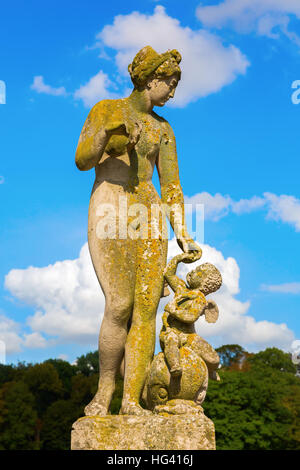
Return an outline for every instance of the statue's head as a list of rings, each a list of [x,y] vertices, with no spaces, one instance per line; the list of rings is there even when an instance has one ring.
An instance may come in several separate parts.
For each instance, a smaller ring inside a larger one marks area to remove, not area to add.
[[[159,55],[151,46],[146,46],[138,52],[133,61],[128,67],[131,78],[135,88],[139,90],[147,89],[153,104],[157,106],[163,106],[168,99],[172,98],[174,95],[176,87],[181,76],[181,70],[179,66],[181,59],[180,53],[176,50],[170,50]]]
[[[205,295],[207,295],[218,290],[222,284],[222,279],[221,274],[217,268],[213,265],[209,263],[205,263],[199,266],[198,266],[193,270],[187,274],[187,280],[188,284],[191,289],[197,289],[201,291]]]

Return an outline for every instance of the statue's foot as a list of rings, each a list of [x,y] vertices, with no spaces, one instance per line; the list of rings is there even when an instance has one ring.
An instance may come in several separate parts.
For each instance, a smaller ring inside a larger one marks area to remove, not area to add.
[[[134,415],[139,416],[152,415],[152,412],[149,410],[143,409],[138,403],[134,402],[124,402],[119,413],[119,414],[124,415]]]
[[[97,415],[102,416],[106,416],[108,413],[108,409],[104,405],[99,402],[99,398],[98,401],[96,395],[91,402],[84,408],[84,412],[86,416],[93,416]]]

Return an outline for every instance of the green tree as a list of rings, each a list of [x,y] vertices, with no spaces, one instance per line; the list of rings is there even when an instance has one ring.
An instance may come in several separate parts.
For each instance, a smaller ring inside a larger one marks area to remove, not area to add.
[[[8,365],[0,364],[0,388],[4,383],[8,382],[13,381],[15,377],[15,369],[13,365]]]
[[[24,380],[27,385],[34,396],[36,401],[36,409],[40,418],[42,417],[47,408],[50,404],[63,396],[64,391],[63,386],[57,371],[53,365],[49,363],[43,363],[41,364],[36,364],[27,370],[24,376]]]
[[[297,432],[299,428],[299,406],[300,380],[292,373],[283,371],[277,360],[264,362],[262,358],[269,357],[269,353],[265,354],[258,353],[259,358],[256,362],[251,359],[251,368],[246,372],[226,369],[220,371],[221,381],[217,382],[210,381],[206,400],[203,405],[207,414],[214,422],[216,430],[217,449],[248,450],[273,450],[300,449],[300,444]],[[293,388],[298,391],[291,394]],[[286,357],[281,355],[279,350],[278,357]],[[290,369],[286,363],[285,368]]]
[[[70,401],[66,400],[60,400],[51,404],[48,408],[44,416],[43,423],[43,427],[41,433],[42,450],[70,450],[70,441],[72,425],[81,415],[81,410]]]
[[[70,397],[72,402],[77,406],[81,407],[83,413],[83,408],[91,401],[97,388],[98,377],[94,373],[94,375],[88,377],[82,374],[78,374],[72,378],[72,388]]]
[[[63,385],[64,390],[67,395],[71,393],[72,384],[71,381],[72,377],[76,374],[77,370],[76,366],[72,365],[68,362],[64,360],[60,359],[49,359],[43,363],[48,364],[50,364],[54,366]]]
[[[291,385],[289,389],[289,393],[283,398],[283,405],[289,410],[292,415],[293,419],[291,425],[289,429],[289,436],[291,443],[291,449],[298,450],[300,449],[300,385]]]
[[[219,355],[220,359],[220,363],[222,367],[230,367],[234,364],[238,363],[242,360],[245,355],[246,351],[240,346],[236,344],[231,344],[227,345],[224,345],[216,349],[216,350]]]
[[[268,366],[283,372],[288,372],[296,374],[297,368],[292,362],[290,354],[284,352],[276,348],[268,348],[264,351],[262,351],[254,355],[248,359],[249,362],[253,367]]]
[[[84,375],[89,376],[99,372],[99,358],[98,351],[93,351],[95,352],[90,352],[77,358],[76,363],[77,371],[83,374]]]
[[[123,393],[123,378],[118,374],[116,378],[116,385],[114,393],[112,399],[110,407],[111,414],[118,414],[120,410],[121,406],[122,399]]]
[[[38,450],[38,444],[36,438],[36,433],[37,413],[34,408],[35,404],[35,400],[27,385],[21,382],[6,382],[0,390],[0,450]]]

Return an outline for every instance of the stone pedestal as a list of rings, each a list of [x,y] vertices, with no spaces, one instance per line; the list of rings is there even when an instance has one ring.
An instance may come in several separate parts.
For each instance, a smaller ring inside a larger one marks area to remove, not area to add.
[[[213,422],[202,413],[198,415],[179,415],[169,416],[157,415],[149,416],[109,415],[104,417],[98,416],[88,416],[78,419],[73,425],[73,429],[71,435],[71,449],[74,450],[215,450],[215,431]]]

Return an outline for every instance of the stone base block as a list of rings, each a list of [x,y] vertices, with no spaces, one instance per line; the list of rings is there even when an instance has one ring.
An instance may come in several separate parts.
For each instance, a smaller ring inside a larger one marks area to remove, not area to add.
[[[215,450],[215,431],[213,422],[202,413],[198,415],[183,415],[165,416],[159,415],[147,416],[109,415],[104,417],[98,416],[88,416],[78,419],[73,425],[73,429],[71,435],[71,449],[74,450]]]

